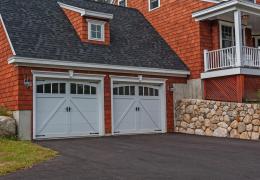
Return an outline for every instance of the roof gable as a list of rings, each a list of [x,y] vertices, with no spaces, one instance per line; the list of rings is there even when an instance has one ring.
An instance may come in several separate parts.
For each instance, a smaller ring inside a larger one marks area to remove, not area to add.
[[[0,13],[4,19],[7,30],[17,56],[33,58],[80,62],[87,63],[95,63],[115,65],[168,69],[187,70],[186,66],[174,52],[170,48],[144,17],[141,13],[133,9],[98,3],[87,0],[60,0],[59,2],[85,9],[92,11],[96,11],[104,13],[113,14],[113,18],[110,22],[111,44],[107,46],[89,44],[81,42],[74,29],[58,4],[56,0],[0,0]]]

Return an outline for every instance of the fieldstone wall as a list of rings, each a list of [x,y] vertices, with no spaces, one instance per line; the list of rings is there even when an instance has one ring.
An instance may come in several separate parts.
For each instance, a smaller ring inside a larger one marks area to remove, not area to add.
[[[213,101],[202,100],[188,99],[183,99],[177,103],[176,110],[176,127],[175,131],[177,132],[191,134],[211,136],[236,138],[245,139],[259,140],[260,128],[260,104],[252,104],[236,103]]]

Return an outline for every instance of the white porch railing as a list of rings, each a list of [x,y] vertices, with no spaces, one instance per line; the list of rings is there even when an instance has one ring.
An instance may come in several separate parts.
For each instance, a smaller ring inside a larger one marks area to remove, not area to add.
[[[237,65],[237,61],[236,49],[235,45],[234,47],[227,48],[211,51],[204,50],[204,65],[205,71],[208,71],[222,69],[236,67]],[[243,66],[260,68],[260,49],[256,48],[248,47],[243,46],[245,47],[242,47],[242,54],[241,65]]]
[[[247,47],[243,47],[242,51],[243,57],[242,61],[242,65],[251,67],[255,67],[260,68],[260,49],[258,48]]]

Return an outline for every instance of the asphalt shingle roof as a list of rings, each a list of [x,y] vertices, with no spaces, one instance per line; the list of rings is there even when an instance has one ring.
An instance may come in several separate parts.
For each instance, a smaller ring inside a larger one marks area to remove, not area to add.
[[[83,43],[77,35],[75,30],[58,4],[56,0],[0,0],[0,14],[1,14],[11,41],[15,50],[17,56],[44,59],[104,64],[154,68],[170,69],[175,70],[187,70],[186,66],[176,54],[171,49],[140,12],[134,9],[119,7],[112,5],[101,3],[93,2],[89,0],[60,0],[58,1],[66,4],[90,10],[113,14],[114,18],[110,21],[111,41],[110,46],[98,45]]]

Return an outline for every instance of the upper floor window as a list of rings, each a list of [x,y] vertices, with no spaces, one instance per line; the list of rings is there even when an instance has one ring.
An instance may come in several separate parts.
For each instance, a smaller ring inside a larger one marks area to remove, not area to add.
[[[149,0],[149,11],[151,11],[160,7],[160,0]]]
[[[127,0],[118,0],[118,5],[123,7],[127,7]]]
[[[100,41],[104,41],[105,36],[104,29],[105,22],[101,21],[93,20],[89,20],[88,18],[87,22],[88,20],[88,39],[91,40]]]
[[[225,22],[220,21],[220,44],[221,48],[226,48],[230,47],[235,46],[235,32],[234,25],[233,23]],[[242,44],[244,45],[246,44],[245,37],[245,27],[241,28],[242,34]]]

